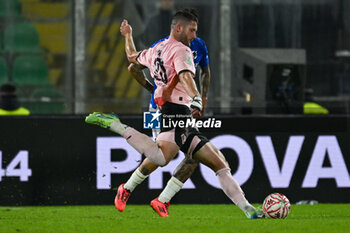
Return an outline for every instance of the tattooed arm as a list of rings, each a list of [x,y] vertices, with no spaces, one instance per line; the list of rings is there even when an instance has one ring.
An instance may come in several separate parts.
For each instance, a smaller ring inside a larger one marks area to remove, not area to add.
[[[144,66],[137,64],[131,63],[128,68],[129,71],[134,79],[142,86],[152,94],[153,90],[153,84],[148,80],[143,72]]]
[[[201,114],[203,117],[206,106],[209,89],[210,79],[210,69],[209,65],[203,68],[202,67],[201,78],[201,87],[202,105],[202,109]]]

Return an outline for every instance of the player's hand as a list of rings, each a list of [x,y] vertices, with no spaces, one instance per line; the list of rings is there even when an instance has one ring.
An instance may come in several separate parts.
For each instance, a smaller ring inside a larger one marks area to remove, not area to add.
[[[195,108],[191,110],[192,117],[196,119],[200,118],[202,115],[201,111],[199,111],[199,110]]]
[[[194,96],[190,106],[192,115],[195,118],[199,118],[202,114],[201,115],[202,105],[202,101],[201,97],[197,96]]]
[[[128,21],[124,19],[120,27],[120,31],[123,36],[125,37],[127,35],[132,33],[132,28],[128,23]]]

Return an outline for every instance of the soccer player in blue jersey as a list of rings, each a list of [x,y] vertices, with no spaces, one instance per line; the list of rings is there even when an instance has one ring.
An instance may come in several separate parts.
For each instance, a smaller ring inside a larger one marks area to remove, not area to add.
[[[168,210],[170,201],[175,194],[180,190],[186,181],[192,174],[198,165],[198,162],[188,157],[185,157],[175,170],[173,175],[158,198],[152,200],[151,205],[154,210],[161,216],[164,217],[168,216]],[[197,117],[199,117],[203,115],[206,106],[210,80],[210,72],[208,51],[204,41],[198,37],[193,40],[190,46],[193,53],[195,67],[200,74],[201,84],[202,110]],[[115,202],[116,207],[119,211],[123,211],[126,205],[126,203],[132,191],[158,167],[152,163],[146,158],[139,167],[134,172],[127,182],[119,186]],[[150,110],[156,111],[157,107],[154,101],[153,96],[155,90],[157,87],[153,81],[153,85],[147,80],[142,71],[143,67],[138,67],[134,64],[130,64],[129,70],[134,78],[152,94],[150,102]],[[152,129],[152,133],[154,140],[161,130]],[[155,46],[159,42],[163,41],[168,38],[164,38],[154,43],[151,47]],[[200,67],[200,71],[196,68]]]

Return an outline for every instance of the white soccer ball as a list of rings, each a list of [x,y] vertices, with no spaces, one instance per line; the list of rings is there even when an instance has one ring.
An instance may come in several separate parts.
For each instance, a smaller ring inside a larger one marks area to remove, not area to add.
[[[263,211],[266,217],[271,218],[279,219],[280,218],[285,218],[288,216],[291,207],[288,199],[285,195],[278,193],[274,193],[269,195],[265,198],[265,199],[263,203]]]

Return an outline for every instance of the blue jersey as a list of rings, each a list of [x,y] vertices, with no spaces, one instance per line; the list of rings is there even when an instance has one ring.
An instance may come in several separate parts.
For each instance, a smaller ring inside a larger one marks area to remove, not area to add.
[[[202,68],[208,67],[209,63],[208,51],[204,41],[200,38],[198,37],[192,41],[190,45],[190,47],[193,53],[193,55],[195,67],[197,70],[198,65]]]
[[[192,50],[194,61],[195,67],[197,70],[198,64],[202,68],[208,67],[209,63],[208,51],[205,43],[201,38],[197,37],[191,42],[190,47],[191,51]],[[157,87],[153,81],[153,92],[150,101],[150,106],[151,104],[152,108],[156,108],[157,106],[154,101],[154,91],[155,91]],[[164,39],[168,39],[169,35],[168,37],[161,39],[153,44],[151,47],[152,48],[153,47],[160,42],[166,40]]]

